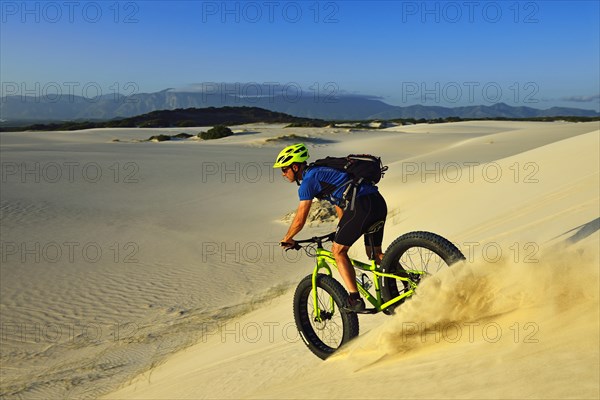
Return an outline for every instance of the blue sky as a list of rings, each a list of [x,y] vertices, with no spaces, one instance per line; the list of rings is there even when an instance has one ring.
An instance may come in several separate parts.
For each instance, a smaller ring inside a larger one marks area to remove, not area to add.
[[[300,89],[306,95],[356,94],[377,97],[388,103],[403,106],[414,104],[459,106],[505,102],[509,104],[545,108],[558,105],[599,110],[600,106],[600,10],[598,1],[439,1],[435,2],[407,1],[362,2],[358,1],[267,1],[209,2],[115,1],[33,2],[1,1],[0,68],[3,94],[49,94],[59,91],[92,97],[98,94],[148,92],[171,88],[210,85],[221,82],[267,83],[273,87]]]

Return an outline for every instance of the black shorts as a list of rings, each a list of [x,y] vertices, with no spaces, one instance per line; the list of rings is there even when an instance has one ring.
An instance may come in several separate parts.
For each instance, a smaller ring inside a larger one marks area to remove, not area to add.
[[[336,230],[334,242],[346,246],[351,246],[375,223],[379,221],[385,221],[387,214],[387,206],[385,201],[379,192],[355,198],[355,203],[354,210],[345,210]],[[373,246],[381,246],[383,238],[383,227],[373,234]],[[365,245],[369,245],[366,235],[365,237]]]

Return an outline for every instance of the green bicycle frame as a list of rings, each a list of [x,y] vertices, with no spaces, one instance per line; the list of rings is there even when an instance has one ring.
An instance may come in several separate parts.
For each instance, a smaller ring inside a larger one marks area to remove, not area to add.
[[[376,312],[380,312],[395,304],[403,299],[413,295],[417,284],[410,279],[406,277],[381,272],[373,259],[370,264],[368,264],[354,259],[350,259],[353,267],[362,271],[370,272],[374,275],[373,284],[375,291],[374,295],[364,287],[360,281],[356,282],[360,293],[372,304]],[[332,276],[332,270],[329,264],[330,263],[337,268],[337,264],[332,252],[317,246],[316,253],[317,262],[312,275],[313,299],[314,303],[315,317],[320,320],[320,314],[321,310],[318,306],[317,291],[317,277],[320,271],[324,271],[327,275]],[[380,278],[391,278],[403,281],[408,284],[409,289],[398,296],[384,303],[381,295]],[[412,270],[408,270],[405,272],[422,275],[425,271]],[[330,298],[332,311],[335,305],[332,297]]]

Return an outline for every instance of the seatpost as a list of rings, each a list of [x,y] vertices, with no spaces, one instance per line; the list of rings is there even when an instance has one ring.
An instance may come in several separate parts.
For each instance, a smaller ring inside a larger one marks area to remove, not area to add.
[[[374,260],[375,258],[375,249],[373,245],[373,234],[368,234],[368,240],[370,247],[370,260]]]

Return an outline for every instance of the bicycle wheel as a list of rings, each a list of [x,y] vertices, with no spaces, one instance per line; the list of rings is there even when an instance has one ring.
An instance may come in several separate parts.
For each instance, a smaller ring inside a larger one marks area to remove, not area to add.
[[[405,270],[413,270],[422,271],[427,275],[433,274],[460,261],[466,259],[460,250],[448,240],[434,233],[418,231],[404,234],[391,243],[384,255],[381,265],[382,272],[405,276],[418,283],[423,275],[406,273]],[[393,278],[383,278],[380,283],[383,302],[391,301],[408,288],[404,282]],[[392,311],[403,302],[401,301],[386,310]]]
[[[309,350],[322,359],[326,359],[342,345],[359,334],[358,318],[356,314],[342,311],[342,308],[345,304],[348,294],[341,284],[330,276],[323,274],[318,274],[316,283],[317,289],[317,301],[320,312],[320,318],[316,319],[315,305],[313,299],[312,274],[307,276],[297,286],[294,296],[294,317],[299,333]]]

